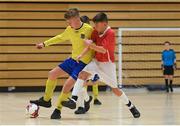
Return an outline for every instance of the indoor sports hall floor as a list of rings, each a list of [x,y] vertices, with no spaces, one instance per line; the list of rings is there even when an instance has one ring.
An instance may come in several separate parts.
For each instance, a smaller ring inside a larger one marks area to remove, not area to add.
[[[68,124],[75,125],[81,124],[81,125],[85,124],[89,125],[94,124],[98,125],[105,124],[113,125],[114,124],[127,124],[134,125],[132,124],[138,125],[143,124],[141,125],[150,124],[162,124],[160,125],[175,124],[180,125],[180,104],[179,100],[180,94],[180,90],[176,88],[174,94],[167,94],[163,92],[149,92],[144,89],[126,89],[125,91],[131,100],[134,102],[141,112],[141,118],[137,119],[132,118],[132,117],[126,106],[122,105],[120,99],[115,96],[110,92],[100,92],[100,99],[104,105],[98,106],[90,105],[92,106],[90,110],[87,114],[83,115],[74,115],[72,110],[64,108],[62,112],[62,120],[49,120],[50,115],[54,108],[58,93],[55,93],[55,96],[53,100],[53,107],[50,109],[40,108],[39,117],[35,119],[28,118],[25,114],[25,108],[30,98],[33,99],[39,98],[43,93],[0,93],[0,124],[29,124],[33,125],[37,124],[56,125],[63,125]]]

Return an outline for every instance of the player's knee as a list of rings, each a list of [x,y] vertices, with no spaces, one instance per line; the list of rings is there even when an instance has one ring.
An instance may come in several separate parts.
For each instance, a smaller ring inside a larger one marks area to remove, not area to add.
[[[173,79],[173,76],[171,75],[170,74],[169,79]]]
[[[169,76],[167,75],[164,76],[165,79],[169,79]]]
[[[113,93],[117,96],[121,96],[123,92],[119,89],[117,88],[112,88]]]
[[[64,93],[69,93],[72,88],[73,88],[75,81],[75,80],[70,77],[71,78],[67,78],[69,79],[64,83],[62,91]]]
[[[66,85],[64,85],[62,91],[64,93],[69,93],[71,88]]]
[[[48,77],[49,79],[54,80],[57,78],[57,77],[54,71],[52,69],[50,72],[49,70]]]
[[[84,71],[81,71],[78,76],[78,79],[87,80],[88,76]]]

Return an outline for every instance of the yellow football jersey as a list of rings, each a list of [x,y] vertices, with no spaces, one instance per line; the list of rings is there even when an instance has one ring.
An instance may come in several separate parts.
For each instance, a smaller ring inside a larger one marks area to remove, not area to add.
[[[82,39],[91,39],[91,34],[93,30],[92,26],[88,25],[90,24],[83,23],[81,27],[80,28],[75,30],[76,29],[74,29],[69,26],[66,28],[64,32],[59,35],[56,36],[44,42],[45,46],[47,46],[55,44],[62,42],[67,41],[69,40],[72,44],[72,53],[71,57],[76,60],[77,56],[79,56],[81,53],[86,47],[84,43],[84,40]],[[87,64],[92,60],[94,53],[92,50],[89,50],[87,54],[83,57],[82,57],[81,61]]]

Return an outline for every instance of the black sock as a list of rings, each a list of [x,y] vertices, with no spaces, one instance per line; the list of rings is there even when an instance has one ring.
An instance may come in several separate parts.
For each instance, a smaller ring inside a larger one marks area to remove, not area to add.
[[[128,104],[126,104],[129,108],[131,106],[131,102],[130,100]]]
[[[173,80],[170,80],[170,85],[169,85],[172,92],[172,86]]]
[[[128,104],[126,104],[129,108],[130,110],[133,106],[131,102],[130,100]]]
[[[165,79],[166,92],[170,92],[169,91],[168,79]]]
[[[174,80],[170,80],[170,85],[172,85],[173,81]]]
[[[167,89],[168,87],[168,79],[165,79],[165,83]]]
[[[72,99],[76,101],[77,101],[78,97],[79,96],[72,96]]]

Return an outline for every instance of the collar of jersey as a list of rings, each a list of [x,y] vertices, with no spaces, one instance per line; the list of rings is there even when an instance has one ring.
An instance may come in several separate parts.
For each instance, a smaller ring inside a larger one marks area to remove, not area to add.
[[[112,27],[108,26],[104,32],[102,33],[104,34],[100,34],[99,37],[105,36],[103,35]]]
[[[78,30],[82,28],[84,24],[83,22],[80,27],[77,29],[74,30]]]

